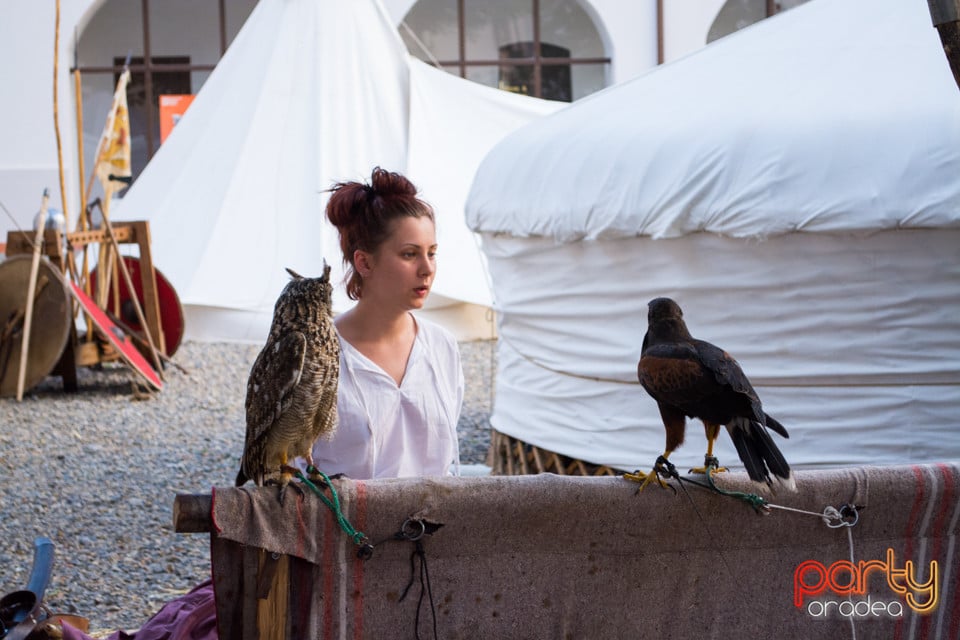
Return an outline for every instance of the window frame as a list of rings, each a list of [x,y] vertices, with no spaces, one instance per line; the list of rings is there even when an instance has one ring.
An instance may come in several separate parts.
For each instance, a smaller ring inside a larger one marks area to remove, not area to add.
[[[468,59],[466,55],[466,32],[465,9],[466,0],[457,0],[457,45],[458,57],[454,59],[438,59],[435,63],[445,70],[456,68],[461,78],[467,78],[467,70],[471,67],[496,67],[500,68],[527,65],[533,67],[533,93],[529,94],[534,97],[542,98],[542,70],[544,66],[603,64],[609,65],[613,62],[609,56],[595,57],[574,57],[554,58],[541,55],[542,50],[540,0],[531,0],[531,9],[533,21],[533,56],[524,58],[510,58],[507,65],[503,59]],[[546,43],[561,46],[563,43]],[[504,45],[513,43],[500,43]]]
[[[150,34],[150,0],[140,0],[143,42],[142,63],[138,64],[102,66],[86,66],[77,64],[70,70],[79,72],[82,80],[83,74],[113,74],[116,78],[125,68],[129,68],[130,73],[143,73],[145,109],[147,120],[145,135],[147,146],[147,162],[153,157],[159,146],[153,131],[159,131],[160,123],[159,109],[156,103],[160,96],[154,96],[154,84],[153,77],[154,73],[212,71],[217,64],[173,64],[153,61],[157,56],[152,56]],[[219,35],[219,57],[222,58],[227,48],[226,11],[226,0],[217,0]]]

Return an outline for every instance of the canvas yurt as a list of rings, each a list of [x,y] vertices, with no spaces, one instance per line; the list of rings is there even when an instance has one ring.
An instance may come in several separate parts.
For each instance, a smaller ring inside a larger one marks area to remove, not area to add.
[[[197,340],[262,342],[268,331],[275,301],[287,280],[286,266],[306,276],[322,273],[324,259],[331,264],[337,283],[343,275],[337,232],[323,216],[329,188],[338,181],[368,180],[375,165],[407,175],[436,210],[438,242],[445,257],[433,288],[428,312],[462,338],[489,337],[494,328],[484,321],[492,299],[477,241],[463,222],[463,207],[474,171],[488,150],[508,132],[565,104],[503,92],[458,78],[411,58],[379,0],[261,0],[179,123],[116,208],[116,219],[150,221],[153,259],[177,291],[185,311],[186,337]],[[344,311],[351,303],[339,287],[335,288],[334,311]]]
[[[666,295],[680,303],[692,335],[722,346],[740,362],[769,412],[791,432],[779,446],[794,468],[960,460],[960,130],[960,97],[924,3],[881,0],[866,6],[851,0],[816,0],[727,37],[690,56],[592,96],[510,134],[489,153],[478,170],[467,203],[468,226],[479,233],[490,270],[499,320],[494,466],[501,471],[548,470],[580,474],[649,468],[664,448],[664,429],[656,406],[636,380],[649,300]],[[670,459],[678,465],[701,465],[706,446],[701,422],[688,419],[686,443]],[[722,433],[717,450],[721,464],[740,465],[729,437]]]

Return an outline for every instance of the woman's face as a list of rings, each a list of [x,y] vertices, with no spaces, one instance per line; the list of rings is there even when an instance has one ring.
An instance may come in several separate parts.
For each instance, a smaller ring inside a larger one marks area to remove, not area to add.
[[[375,299],[381,306],[406,310],[422,308],[431,288],[436,271],[436,257],[437,246],[434,222],[429,217],[423,216],[418,218],[405,216],[394,220],[391,234],[374,253],[361,256],[366,260],[367,271],[363,274],[363,298]]]

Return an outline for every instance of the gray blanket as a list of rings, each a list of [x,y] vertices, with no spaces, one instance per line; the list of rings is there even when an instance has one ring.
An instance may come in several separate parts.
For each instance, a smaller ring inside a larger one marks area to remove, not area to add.
[[[718,494],[690,483],[674,491],[651,486],[638,496],[637,485],[618,478],[538,476],[334,481],[343,514],[376,545],[369,560],[358,559],[357,546],[338,525],[331,510],[309,491],[302,497],[290,490],[282,507],[273,488],[214,490],[212,556],[221,637],[248,637],[270,602],[274,637],[380,638],[433,638],[434,624],[439,638],[953,638],[960,638],[960,551],[956,542],[960,517],[960,467],[953,464],[798,472],[796,493],[761,494],[768,502],[769,512],[760,511],[740,497]],[[743,473],[717,474],[716,484],[728,491],[757,492]],[[826,518],[820,517],[829,506],[843,513]],[[410,540],[425,527],[431,531],[417,543]]]

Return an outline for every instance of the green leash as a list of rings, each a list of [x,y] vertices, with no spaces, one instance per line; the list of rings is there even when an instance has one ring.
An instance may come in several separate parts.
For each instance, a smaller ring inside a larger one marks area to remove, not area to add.
[[[297,475],[303,483],[311,489],[333,513],[341,529],[359,548],[357,554],[362,559],[367,559],[372,555],[373,545],[369,544],[367,536],[354,528],[343,513],[337,492],[327,475],[315,467],[311,467],[308,471],[312,470],[321,476],[325,486],[329,488],[331,497],[327,497],[324,492],[305,476],[302,471],[298,471]]]
[[[769,513],[770,509],[766,499],[756,494],[737,491],[732,491],[724,490],[716,486],[711,475],[716,467],[713,463],[706,467],[706,475],[708,486],[714,491],[720,494],[738,499],[747,503],[758,513]]]
[[[673,477],[680,483],[689,483],[709,489],[719,494],[741,500],[751,506],[757,513],[769,514],[771,506],[765,498],[756,494],[737,491],[730,491],[719,488],[713,481],[712,474],[718,466],[717,459],[711,457],[706,465],[706,473],[707,483],[705,484],[679,475],[674,465],[661,456],[656,461],[654,473],[660,471],[656,468],[662,466],[664,475]]]

